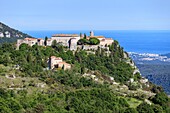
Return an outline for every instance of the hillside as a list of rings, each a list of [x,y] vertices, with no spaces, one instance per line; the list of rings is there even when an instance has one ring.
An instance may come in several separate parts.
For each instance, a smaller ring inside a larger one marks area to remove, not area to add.
[[[166,53],[168,54],[164,54],[161,56],[168,56],[166,57],[170,58],[170,53]]]
[[[169,85],[170,78],[170,63],[169,65],[167,64],[168,65],[164,64],[154,64],[150,63],[152,64],[137,64],[137,66],[141,71],[142,74],[152,82],[155,84],[162,86],[167,94],[169,95],[170,93],[170,83]]]
[[[170,112],[170,100],[160,87],[150,83],[146,79],[142,78],[138,72],[138,70],[131,59],[130,59],[116,40],[112,45],[108,46],[109,50],[98,48],[98,50],[89,50],[87,51],[80,49],[76,51],[71,51],[67,48],[59,44],[56,44],[51,47],[47,47],[35,45],[31,47],[23,43],[18,51],[13,44],[2,44],[0,47],[0,83],[1,87],[0,92],[0,112],[12,112],[16,113],[21,112],[30,113],[39,112],[37,113],[50,112],[54,113],[59,112],[61,113],[66,112],[93,112],[112,113],[110,112],[119,113],[155,113]],[[50,56],[55,56],[60,57],[72,66],[70,70],[64,70],[61,68],[57,68],[49,71],[47,62]],[[105,54],[109,52],[110,54]]]
[[[23,33],[20,31],[14,29],[8,26],[1,22],[0,23],[0,43],[9,42],[15,42],[19,37],[21,39],[27,37],[32,37],[28,35],[24,33]]]
[[[142,75],[147,78],[152,82],[155,84],[162,86],[167,94],[169,95],[170,93],[170,83],[169,85],[170,77],[170,59],[169,54],[161,54],[163,55],[155,54],[143,54],[133,53],[129,53],[131,57],[132,58],[139,69]]]

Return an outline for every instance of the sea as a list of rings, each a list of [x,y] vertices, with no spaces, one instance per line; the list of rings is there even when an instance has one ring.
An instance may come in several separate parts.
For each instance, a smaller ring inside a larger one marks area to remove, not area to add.
[[[125,51],[130,52],[143,53],[162,54],[170,53],[170,30],[94,30],[94,34],[97,35],[102,35],[108,38],[112,38],[115,40],[117,40],[124,49]],[[66,33],[67,34],[78,34],[82,33],[82,34],[86,33],[86,35],[89,35],[90,30],[81,30],[83,31],[77,30],[59,30],[47,31],[43,30],[45,31],[23,31],[26,33],[34,37],[39,38],[51,37],[54,34]]]

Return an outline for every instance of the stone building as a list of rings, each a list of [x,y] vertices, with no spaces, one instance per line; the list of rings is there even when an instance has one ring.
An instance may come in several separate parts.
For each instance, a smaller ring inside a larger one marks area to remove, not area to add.
[[[54,40],[56,40],[57,43],[61,43],[64,46],[66,46],[70,48],[70,50],[77,50],[77,43],[80,38],[80,36],[76,34],[55,34],[57,35],[53,35],[50,39],[47,40],[47,45],[45,46],[51,46]],[[101,47],[101,46],[110,45],[114,42],[114,40],[110,38],[106,38],[103,36],[95,36],[93,31],[91,31],[90,34],[90,36],[87,36],[88,41],[91,38],[96,38],[100,40],[100,44],[98,45],[86,45],[88,46],[81,45],[83,46],[85,50],[90,49],[94,49],[94,50],[98,48],[98,46]],[[28,38],[24,38],[26,39],[18,39],[17,42],[17,48],[19,48],[19,46],[23,43],[25,43],[31,46],[35,44],[37,44],[43,46],[44,46],[44,40],[42,39]]]
[[[55,40],[59,43],[62,43],[63,46],[65,46],[69,47],[71,39],[75,39],[74,40],[73,42],[77,41],[76,42],[80,39],[80,36],[76,34],[55,34],[57,35],[53,35],[51,38],[52,41]]]
[[[18,39],[17,42],[17,49],[19,49],[19,46],[24,43],[30,45],[28,46],[32,46],[36,44],[37,44],[41,46],[44,46],[44,40],[42,39],[30,38],[26,38],[24,39]]]
[[[110,45],[114,42],[114,40],[110,38],[105,38],[101,40],[100,39],[100,44],[101,46]]]
[[[93,37],[94,36],[94,32],[92,31],[90,31],[90,37]]]
[[[8,31],[5,32],[5,37],[10,38],[11,36],[10,32]]]
[[[0,32],[0,37],[4,37],[4,36],[3,32]]]
[[[99,45],[101,46],[110,45],[115,41],[111,38],[107,38],[103,36],[95,36],[93,31],[90,31],[90,36],[86,39],[95,38],[96,38],[100,40],[100,44]]]
[[[52,39],[47,39],[47,46],[51,46],[52,44]]]
[[[38,38],[37,40],[37,44],[41,46],[44,46],[44,39]]]
[[[77,50],[77,39],[75,38],[71,38],[69,44],[70,51],[71,50]]]
[[[50,70],[57,68],[63,68],[64,66],[64,70],[70,69],[71,67],[71,65],[63,61],[61,57],[51,56],[49,59],[49,69],[52,69]]]

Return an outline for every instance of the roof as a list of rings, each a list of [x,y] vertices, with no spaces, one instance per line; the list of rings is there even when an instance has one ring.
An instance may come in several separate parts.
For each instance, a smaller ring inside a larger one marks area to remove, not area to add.
[[[72,65],[65,62],[60,62],[57,64],[61,64]]]
[[[62,60],[62,58],[60,57],[52,56],[49,58],[57,60]]]
[[[53,35],[53,37],[78,37],[80,35],[76,34],[57,34]]]
[[[53,41],[51,39],[47,39],[47,41]]]
[[[77,39],[75,38],[70,38],[73,39]]]
[[[106,40],[104,39],[100,40],[104,42]]]
[[[28,41],[34,40],[34,41],[38,39],[34,38],[28,38],[28,37],[23,40],[30,40]]]
[[[106,38],[103,36],[90,36],[90,38]]]
[[[39,40],[43,40],[45,39],[39,38],[37,39]]]
[[[114,40],[111,38],[105,38],[105,40]]]

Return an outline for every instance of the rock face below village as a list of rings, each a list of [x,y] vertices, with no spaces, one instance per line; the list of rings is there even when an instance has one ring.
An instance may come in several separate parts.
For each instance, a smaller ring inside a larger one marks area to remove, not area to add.
[[[14,42],[19,38],[32,37],[28,35],[24,33],[23,33],[20,31],[14,29],[8,26],[1,22],[0,23],[0,43],[9,42]]]

